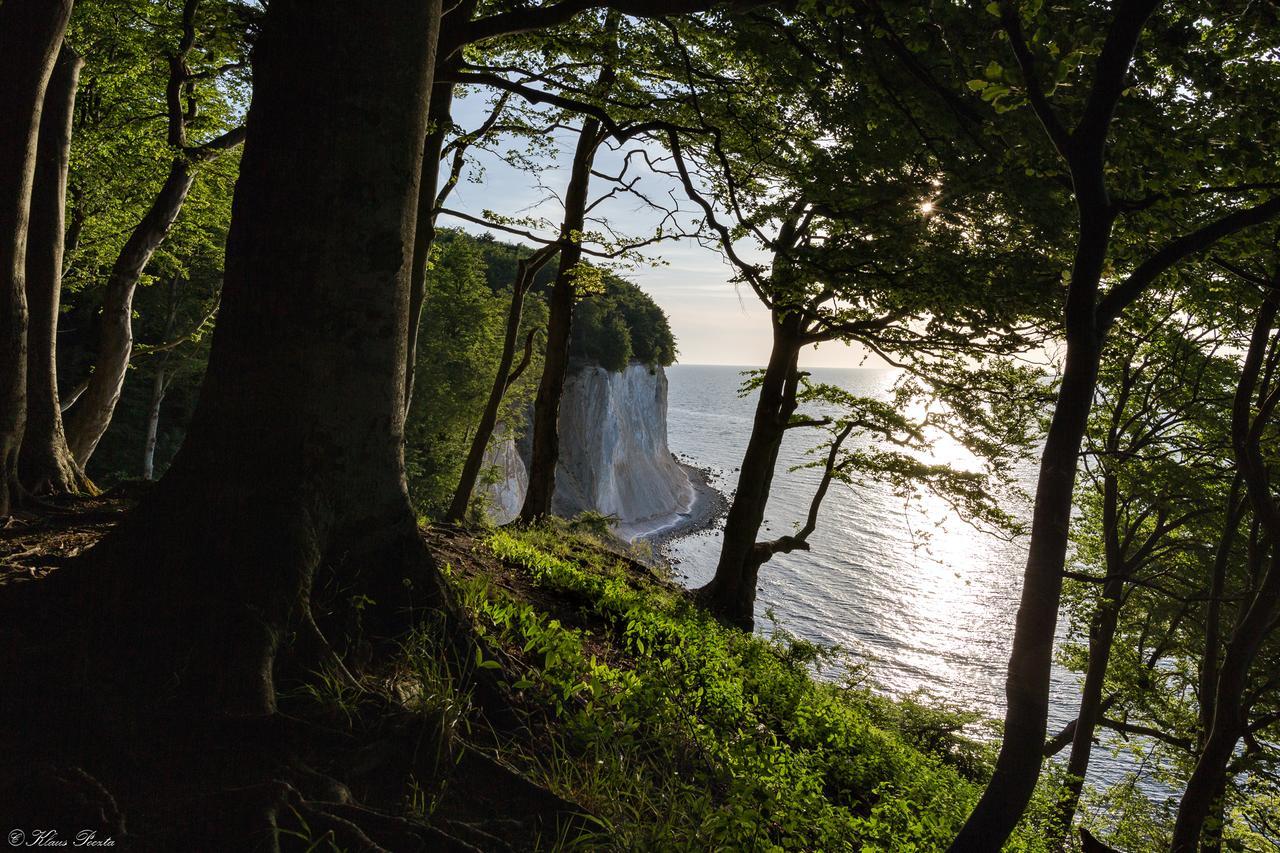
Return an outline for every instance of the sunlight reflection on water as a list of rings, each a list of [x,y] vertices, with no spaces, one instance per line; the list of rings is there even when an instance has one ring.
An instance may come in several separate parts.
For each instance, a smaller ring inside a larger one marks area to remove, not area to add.
[[[777,556],[762,569],[756,611],[758,627],[768,631],[770,609],[782,628],[805,639],[849,649],[855,658],[868,661],[874,682],[895,696],[921,691],[938,700],[997,719],[1004,717],[1004,681],[1025,557],[1025,541],[1008,541],[978,530],[949,514],[939,498],[926,497],[906,503],[884,484],[870,483],[854,487],[834,486],[824,505],[810,551]],[[754,398],[738,398],[741,367],[678,365],[669,368],[669,446],[683,460],[712,470],[713,484],[728,494],[737,486],[737,467],[751,426]],[[792,531],[804,516],[820,473],[815,469],[787,470],[810,459],[804,452],[823,437],[816,430],[794,430],[783,445],[762,535],[776,536]],[[722,535],[717,528],[677,540],[667,548],[684,583],[697,587],[712,577]],[[898,373],[892,369],[819,369],[812,369],[814,381],[829,382],[863,395],[886,396]],[[1078,697],[1078,676],[1054,665],[1049,730],[1055,732],[1074,716]],[[1117,776],[1121,767],[1100,753],[1090,776],[1108,782]],[[955,444],[938,461],[959,463],[965,451]],[[1029,505],[1005,508],[1029,518]],[[1018,479],[1035,477],[1032,465]]]

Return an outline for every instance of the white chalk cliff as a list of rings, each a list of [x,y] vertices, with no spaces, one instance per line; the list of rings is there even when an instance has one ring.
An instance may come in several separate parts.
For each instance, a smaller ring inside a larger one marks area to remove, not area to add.
[[[567,518],[587,510],[618,517],[617,532],[628,539],[655,533],[669,526],[691,509],[696,495],[686,472],[672,457],[667,444],[667,380],[663,368],[634,364],[615,374],[595,365],[578,369],[567,380],[560,410],[560,454],[552,511]],[[518,513],[527,485],[526,463],[515,442],[508,438],[493,442],[485,464],[498,467],[498,480],[486,489],[495,522],[506,523]]]

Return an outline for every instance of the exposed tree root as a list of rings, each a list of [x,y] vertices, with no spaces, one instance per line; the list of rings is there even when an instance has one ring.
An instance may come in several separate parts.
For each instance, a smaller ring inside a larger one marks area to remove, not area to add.
[[[95,603],[108,608],[112,602],[87,596],[80,587],[103,568],[60,557],[71,525],[58,521],[22,533],[21,549],[10,555],[11,574],[28,561],[61,567],[38,579],[0,586],[0,713],[8,723],[0,729],[0,821],[9,827],[57,828],[65,840],[86,829],[115,840],[115,849],[149,851],[185,849],[256,851],[327,850],[323,838],[348,851],[508,851],[529,849],[536,838],[572,837],[586,827],[579,809],[458,736],[444,720],[399,702],[387,679],[405,630],[434,622],[454,670],[472,679],[466,686],[483,719],[478,731],[500,726],[509,735],[523,728],[523,715],[514,708],[499,673],[472,666],[478,640],[434,571],[433,559],[420,540],[404,550],[394,576],[411,580],[391,586],[386,576],[357,590],[358,595],[377,594],[380,605],[364,615],[364,637],[341,630],[350,622],[339,597],[316,604],[320,624],[304,611],[278,660],[280,711],[262,716],[208,715],[184,702],[169,706],[134,691],[125,667],[104,666],[105,649],[85,649],[85,643],[103,635],[83,630]],[[311,669],[328,672],[352,698],[351,719],[344,722],[303,697]],[[411,785],[432,792],[434,807],[429,812],[407,801]],[[123,626],[131,644],[141,635],[135,626]],[[484,657],[502,660],[500,650],[484,649]],[[77,531],[76,549],[88,545]],[[159,608],[162,594],[148,597]],[[103,511],[89,504],[85,514]]]

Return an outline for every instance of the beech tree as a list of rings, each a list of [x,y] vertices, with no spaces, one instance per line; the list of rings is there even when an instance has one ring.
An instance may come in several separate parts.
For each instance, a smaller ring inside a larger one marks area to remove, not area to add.
[[[50,720],[85,715],[95,733],[112,730],[112,709],[127,708],[151,721],[236,720],[264,735],[281,720],[275,717],[277,666],[305,671],[321,663],[345,671],[315,620],[310,598],[322,569],[376,603],[379,634],[398,635],[415,609],[448,610],[448,600],[424,544],[406,491],[403,452],[409,293],[421,170],[442,3],[397,1],[370,7],[341,2],[272,0],[254,54],[254,88],[226,252],[225,282],[205,380],[187,438],[169,470],[142,502],[78,563],[61,571],[48,589],[68,596],[85,629],[84,670],[102,691],[90,706],[41,707]],[[210,846],[234,848],[271,827],[289,805],[253,786],[235,789],[247,799],[242,821],[219,822]],[[484,36],[571,18],[582,6],[574,2],[480,19]],[[219,727],[183,727],[197,742]],[[226,750],[198,748],[193,753],[220,762]],[[333,817],[353,844],[366,836]],[[138,738],[144,725],[119,734]]]
[[[695,67],[694,56],[708,51],[697,33],[684,45],[682,74],[695,115],[684,122],[707,131],[698,135],[667,132],[672,172],[699,211],[710,236],[742,281],[769,310],[772,341],[768,365],[749,387],[759,395],[714,578],[696,593],[707,608],[743,628],[753,625],[758,569],[775,554],[803,545],[803,540],[758,541],[785,432],[826,422],[796,411],[806,394],[799,358],[807,346],[856,343],[896,364],[937,377],[963,354],[979,360],[1024,348],[1034,336],[1037,315],[1053,302],[1047,277],[1036,273],[1037,228],[1012,219],[984,181],[968,184],[980,158],[971,154],[940,157],[932,135],[956,128],[947,116],[934,125],[920,103],[897,93],[899,68],[870,41],[870,23],[858,15],[781,21],[764,18],[741,40],[763,60],[735,70],[738,79]],[[1003,516],[994,506],[982,507],[977,482],[894,452],[856,455],[839,469],[847,480],[852,461],[866,478],[930,484],[989,521]],[[829,388],[832,402],[849,409],[848,421],[892,444],[926,445],[921,425],[913,428],[881,402],[854,398]],[[768,258],[757,263],[740,244],[748,240]],[[959,381],[976,397],[980,381],[970,377]],[[786,28],[790,39],[769,38]]]
[[[1066,834],[1076,813],[1099,729],[1135,736],[1144,730],[1142,702],[1131,698],[1122,684],[1159,681],[1158,668],[1186,672],[1184,643],[1177,638],[1180,620],[1200,627],[1194,611],[1205,573],[1206,541],[1212,538],[1222,500],[1225,442],[1220,441],[1221,395],[1231,377],[1221,352],[1229,336],[1203,327],[1204,318],[1187,312],[1184,294],[1144,299],[1131,318],[1113,332],[1113,342],[1101,365],[1098,397],[1086,442],[1078,504],[1082,514],[1073,532],[1076,548],[1069,571],[1068,603],[1084,646],[1068,645],[1065,660],[1084,673],[1078,717],[1047,747],[1071,746],[1059,808],[1062,834]],[[1154,723],[1146,727],[1171,744],[1183,743],[1184,733]],[[1167,632],[1153,629],[1168,614]],[[1160,692],[1177,693],[1171,685],[1162,685]]]
[[[45,91],[70,17],[71,2],[44,2],[40,0],[13,0],[0,7],[0,110],[6,117],[0,130],[0,185],[7,188],[0,202],[0,517],[8,516],[24,494],[19,482],[19,454],[27,419],[27,329],[26,260],[29,220],[39,131]]]
[[[1159,4],[1151,0],[1118,0],[1106,14],[1081,20],[1075,32],[1059,33],[1060,22],[1043,6],[1028,13],[1010,1],[993,6],[1017,70],[1006,71],[996,59],[989,77],[970,86],[1002,109],[1024,106],[1031,111],[1069,178],[1078,222],[1062,329],[1066,350],[1057,399],[1042,454],[1025,571],[1006,685],[1007,707],[1003,742],[992,779],[951,850],[996,850],[1008,837],[1030,800],[1040,773],[1049,699],[1049,677],[1066,554],[1077,461],[1095,391],[1100,360],[1108,330],[1128,307],[1166,272],[1223,238],[1280,214],[1280,198],[1256,183],[1258,160],[1220,162],[1202,148],[1204,159],[1170,157],[1135,170],[1123,153],[1157,135],[1187,141],[1208,130],[1192,102],[1168,116],[1147,106],[1164,98],[1173,87],[1212,91],[1196,74],[1214,74],[1221,59],[1179,63],[1182,79],[1152,76],[1154,63],[1134,64],[1142,35]],[[1230,43],[1223,49],[1241,62],[1238,79],[1244,86],[1266,86],[1257,45],[1246,40]],[[1211,123],[1237,121],[1248,127],[1257,118],[1243,102],[1234,102]],[[1199,24],[1182,16],[1190,10],[1169,9],[1157,26],[1213,27],[1213,18]],[[1151,239],[1152,214],[1161,210],[1177,215],[1177,225],[1157,228],[1158,242]],[[1067,43],[1079,52],[1087,44],[1092,61],[1062,48]],[[1128,123],[1115,122],[1121,112]]]
[[[1275,364],[1280,355],[1280,337],[1275,328],[1280,305],[1280,277],[1274,269],[1268,278],[1254,283],[1262,289],[1262,303],[1256,316],[1233,401],[1231,421],[1232,448],[1251,511],[1266,544],[1255,550],[1254,578],[1246,590],[1228,640],[1213,673],[1212,696],[1211,720],[1179,807],[1171,848],[1175,853],[1189,853],[1198,849],[1205,821],[1214,805],[1223,797],[1229,762],[1239,740],[1250,732],[1248,713],[1251,700],[1246,697],[1250,671],[1264,643],[1277,626],[1280,608],[1280,507],[1276,502],[1266,460],[1275,444],[1273,412],[1280,396],[1276,388]],[[1269,546],[1270,554],[1261,553]]]
[[[236,11],[223,3],[210,12],[207,5],[202,20],[200,0],[185,0],[181,9],[178,44],[168,53],[163,99],[166,123],[166,143],[172,154],[166,176],[140,220],[134,226],[111,267],[103,292],[96,359],[82,390],[76,396],[67,423],[68,442],[78,464],[85,466],[109,425],[125,379],[133,348],[133,300],[144,271],[178,219],[201,165],[240,145],[246,132],[243,126],[234,126],[201,143],[190,139],[193,129],[209,125],[202,112],[208,101],[223,98],[221,87],[228,85],[223,77],[243,71],[247,63],[243,55],[248,46],[235,36],[241,31],[232,25]],[[198,44],[201,26],[214,32]],[[215,127],[226,119],[214,116]]]
[[[75,96],[83,59],[65,42],[59,53],[45,95],[39,133],[31,203],[26,264],[26,287],[29,310],[26,401],[27,419],[19,457],[19,479],[24,489],[35,495],[91,492],[95,490],[67,445],[58,390],[56,343],[62,285],[65,223],[65,200]]]
[[[532,360],[536,329],[530,330],[525,336],[524,353],[519,364],[515,363],[524,301],[539,271],[556,253],[559,247],[554,244],[540,248],[517,262],[517,272],[511,287],[512,292],[507,313],[502,349],[493,383],[479,421],[475,428],[460,477],[445,518],[449,521],[458,522],[463,520],[471,504],[473,493],[483,465],[485,453],[496,428],[503,400],[509,387],[521,376]]]
[[[579,293],[578,279],[582,272],[582,236],[586,223],[589,190],[596,151],[606,138],[599,119],[587,116],[582,123],[573,155],[570,178],[565,194],[556,277],[548,298],[549,313],[543,370],[534,404],[532,431],[533,437],[527,491],[520,513],[521,522],[530,522],[550,514],[559,455],[559,408],[568,368],[573,309]],[[618,15],[611,12],[605,24],[608,55],[595,82],[596,93],[606,93],[616,78],[615,68]]]

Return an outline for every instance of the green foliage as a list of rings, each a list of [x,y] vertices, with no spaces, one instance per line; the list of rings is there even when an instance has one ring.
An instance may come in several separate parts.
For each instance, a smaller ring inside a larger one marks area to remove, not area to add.
[[[586,361],[598,363],[612,370],[618,370],[631,360],[650,366],[668,366],[674,362],[677,354],[676,343],[665,312],[636,285],[612,274],[604,274],[602,291],[580,302],[575,312],[571,354]]]
[[[67,243],[58,352],[60,382],[64,395],[86,377],[96,354],[96,326],[102,288],[119,253],[156,196],[178,151],[169,142],[166,92],[170,65],[163,59],[176,50],[182,37],[182,3],[147,0],[86,0],[75,5],[67,40],[85,58],[75,110],[67,201]],[[236,149],[197,165],[196,177],[179,217],[144,271],[134,303],[137,348],[112,423],[91,460],[88,473],[100,486],[140,475],[155,374],[161,364],[168,379],[156,451],[156,472],[162,472],[180,445],[197,396],[208,352],[208,318],[218,302],[223,268],[223,253],[239,159]],[[196,7],[194,40],[187,61],[193,77],[183,91],[188,146],[197,146],[233,128],[243,119],[249,98],[247,58],[255,11],[235,1],[207,0]],[[155,351],[180,340],[182,345]]]
[[[458,480],[475,425],[485,404],[499,361],[517,258],[528,253],[520,247],[446,228],[436,241],[429,271],[417,355],[414,398],[406,426],[406,465],[413,499],[421,512],[434,516],[446,507]],[[602,276],[603,290],[576,305],[573,343],[575,357],[617,371],[635,358],[651,364],[670,364],[676,349],[665,315],[638,287],[610,274]],[[520,435],[541,371],[541,349],[535,345],[535,357],[514,386],[507,391],[500,418],[507,432],[494,440]],[[529,331],[545,327],[547,310],[538,286],[549,284],[545,266],[535,281],[535,291],[526,298],[521,323],[521,342]]]
[[[1230,537],[1236,466],[1231,443],[1231,407],[1251,307],[1238,289],[1233,303],[1218,302],[1206,268],[1192,268],[1174,290],[1145,299],[1113,334],[1112,351],[1104,360],[1076,500],[1079,511],[1073,527],[1073,576],[1063,595],[1072,630],[1058,657],[1069,668],[1082,673],[1089,661],[1091,628],[1103,612],[1115,612],[1118,622],[1103,692],[1112,704],[1106,715],[1155,733],[1156,737],[1110,738],[1112,749],[1132,754],[1143,769],[1140,779],[1124,779],[1084,801],[1082,822],[1126,851],[1166,849],[1176,801],[1148,799],[1151,781],[1175,792],[1182,789],[1196,764],[1203,731],[1201,672],[1212,639],[1218,643],[1218,658],[1257,579],[1258,541],[1249,541],[1248,520]],[[1280,763],[1273,736],[1250,736],[1245,752],[1229,763],[1225,835],[1246,839],[1268,824],[1258,807],[1279,796],[1275,772]],[[1280,706],[1273,675],[1280,649],[1275,635],[1263,641],[1247,687],[1250,721],[1263,734]],[[1220,566],[1225,595],[1214,638],[1208,635],[1212,578]],[[1119,602],[1104,598],[1100,579],[1112,573],[1126,578]],[[1267,454],[1277,452],[1275,434],[1263,437]]]
[[[624,320],[616,314],[610,314],[602,300],[590,299],[575,306],[571,340],[571,355],[587,363],[594,363],[614,372],[624,369],[630,361],[632,354],[632,344],[630,332]]]
[[[464,602],[490,642],[524,663],[522,672],[506,674],[532,705],[547,708],[545,748],[520,758],[553,790],[584,805],[606,828],[598,843],[612,849],[899,850],[933,851],[945,846],[978,795],[973,779],[988,772],[989,751],[960,734],[971,718],[911,702],[896,707],[856,686],[815,681],[808,670],[821,650],[781,634],[768,639],[726,628],[695,609],[685,594],[635,565],[575,536],[561,524],[514,533],[504,530],[490,535],[487,548],[544,593],[576,605],[576,614],[553,616],[477,577],[457,578]],[[1045,849],[1033,831],[1012,841],[1009,850]]]
[[[488,395],[499,363],[509,302],[508,292],[493,292],[486,279],[483,246],[475,240],[454,238],[439,242],[434,250],[428,277],[417,354],[414,397],[406,425],[406,467],[412,496],[420,511],[433,515],[445,509],[457,484],[474,428]],[[523,421],[523,409],[536,389],[537,361],[507,393],[501,418],[509,430],[518,430]],[[527,330],[541,326],[546,313],[541,303],[528,299],[521,323]]]

